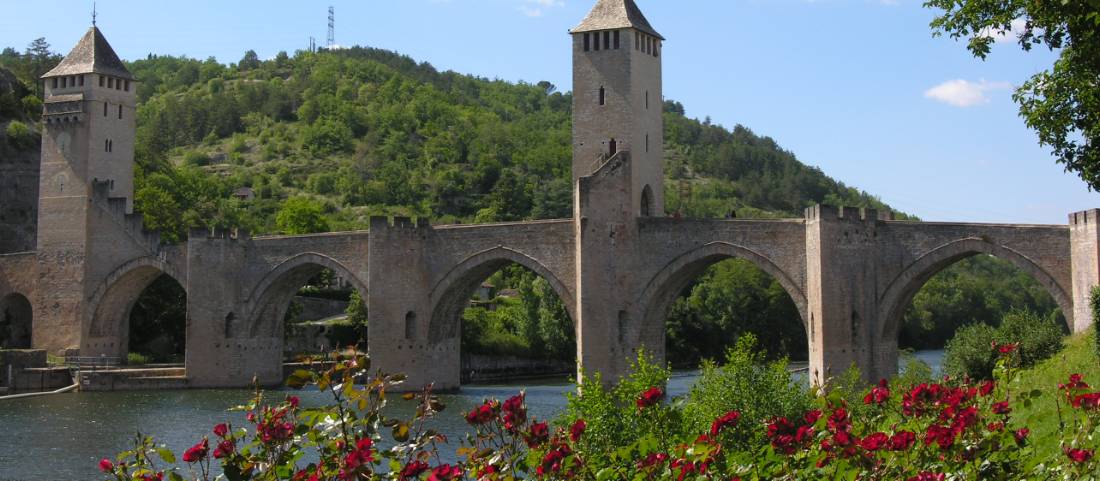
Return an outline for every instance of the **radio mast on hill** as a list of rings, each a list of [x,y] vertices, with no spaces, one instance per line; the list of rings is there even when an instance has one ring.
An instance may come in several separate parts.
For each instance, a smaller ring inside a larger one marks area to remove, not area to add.
[[[330,49],[334,48],[336,44],[335,39],[335,20],[334,7],[329,5],[328,14],[328,29],[327,48]]]

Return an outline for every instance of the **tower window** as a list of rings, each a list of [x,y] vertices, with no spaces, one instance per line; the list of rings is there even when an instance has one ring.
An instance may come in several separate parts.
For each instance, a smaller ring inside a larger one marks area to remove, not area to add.
[[[590,33],[584,33],[583,35],[584,51],[586,52],[590,51],[591,47],[591,40]]]
[[[80,77],[79,75],[79,86],[83,87],[85,83],[85,75],[81,75]]]
[[[405,336],[406,340],[413,340],[416,336],[416,323],[417,317],[415,312],[410,311],[406,314],[405,323]]]
[[[606,102],[606,92],[605,88],[601,86],[599,90],[599,105],[603,106]]]
[[[113,152],[113,140],[108,140],[108,150],[109,152]]]
[[[620,49],[620,31],[616,30],[613,34],[613,45],[614,49]]]
[[[636,51],[640,51],[641,47],[641,35],[639,32],[635,32],[635,39],[634,43],[635,49]]]
[[[118,119],[120,119],[120,121],[123,117],[123,107],[124,106],[120,105],[118,107]]]
[[[125,82],[125,91],[129,92],[130,90],[130,82],[131,81],[127,80]]]
[[[105,152],[110,152],[110,142],[109,140],[105,140]]]
[[[645,93],[645,107],[648,111],[649,107],[649,93],[648,89]]]
[[[54,77],[52,80],[52,87],[53,89],[57,89],[59,84],[58,83],[58,78]]]
[[[593,50],[598,51],[601,49],[600,34],[599,32],[595,32],[594,34],[593,32]]]
[[[99,87],[104,87],[105,85],[105,76],[101,75],[98,76],[99,80]]]
[[[645,145],[646,151],[648,154],[649,150],[649,134],[646,134],[645,141]]]
[[[604,31],[603,33],[603,37],[604,49],[607,50],[611,48],[610,45],[610,38],[611,36],[609,31]]]
[[[108,107],[109,105],[106,101],[104,104],[103,112],[103,116],[106,117],[108,116]]]
[[[654,43],[653,56],[655,57],[659,57],[660,44],[660,40],[655,40]]]
[[[112,89],[114,88],[114,78],[112,77],[108,77],[107,88]]]

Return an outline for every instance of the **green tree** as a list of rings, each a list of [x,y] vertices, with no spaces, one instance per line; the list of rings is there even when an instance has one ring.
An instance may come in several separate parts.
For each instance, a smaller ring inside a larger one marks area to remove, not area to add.
[[[1045,1],[1023,0],[927,0],[924,6],[943,11],[930,23],[935,35],[946,34],[955,39],[968,38],[968,48],[977,58],[986,59],[997,36],[1016,35],[1019,46],[1026,52],[1037,46],[1045,46],[1053,51],[1059,51],[1059,58],[1049,70],[1037,74],[1017,89],[1014,97],[1028,126],[1038,133],[1041,144],[1051,148],[1058,162],[1065,164],[1067,170],[1075,172],[1093,188],[1100,188],[1100,83],[1095,79],[1100,78],[1100,0],[1053,0]]]
[[[289,235],[298,235],[327,232],[330,225],[325,217],[323,205],[307,197],[297,196],[286,200],[280,208],[276,217],[277,228],[282,232]]]

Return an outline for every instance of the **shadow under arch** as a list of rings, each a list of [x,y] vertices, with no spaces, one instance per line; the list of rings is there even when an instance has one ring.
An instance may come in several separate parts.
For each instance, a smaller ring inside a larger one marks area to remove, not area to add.
[[[459,336],[459,319],[469,300],[482,281],[513,262],[530,270],[547,281],[555,293],[565,305],[568,314],[575,326],[575,300],[572,293],[551,270],[535,259],[514,249],[500,246],[480,252],[468,257],[456,265],[438,282],[433,286],[430,297],[431,315],[428,330],[428,341],[434,343]]]
[[[366,299],[367,287],[354,273],[340,262],[323,254],[309,252],[296,255],[285,260],[269,272],[252,291],[246,304],[250,314],[243,323],[238,320],[230,321],[227,338],[246,337],[274,337],[281,332],[283,320],[290,303],[290,299],[307,281],[327,268],[349,281],[363,299]]]
[[[908,266],[890,283],[878,300],[880,325],[878,332],[882,341],[895,343],[900,332],[901,321],[906,309],[923,286],[934,276],[949,266],[969,257],[982,254],[990,255],[1009,262],[1038,281],[1050,294],[1061,309],[1068,323],[1072,314],[1072,298],[1058,283],[1056,279],[1028,257],[1010,248],[997,245],[981,238],[965,238],[942,245],[923,255]]]
[[[88,325],[88,342],[92,343],[81,347],[90,350],[89,354],[110,354],[124,357],[129,348],[129,330],[130,314],[135,304],[143,292],[156,280],[162,276],[169,276],[186,291],[186,286],[180,273],[164,260],[156,257],[146,256],[127,262],[116,269],[103,280],[89,299],[91,319]]]
[[[636,303],[642,310],[643,327],[640,331],[642,337],[637,344],[664,359],[665,339],[664,323],[674,302],[688,286],[714,264],[729,259],[742,259],[748,261],[777,281],[791,298],[797,308],[801,322],[805,329],[808,341],[812,339],[812,324],[807,321],[808,305],[803,288],[777,265],[764,255],[745,247],[726,242],[713,242],[682,254],[665,265],[646,285]]]
[[[33,345],[33,306],[27,297],[17,292],[12,292],[0,298],[0,349],[30,349]]]

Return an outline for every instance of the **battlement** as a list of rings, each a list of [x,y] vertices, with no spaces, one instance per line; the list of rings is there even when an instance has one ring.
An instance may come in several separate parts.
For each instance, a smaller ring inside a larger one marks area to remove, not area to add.
[[[1069,226],[1077,226],[1096,225],[1100,220],[1100,209],[1091,209],[1084,211],[1076,212],[1069,215]]]
[[[371,230],[378,229],[387,229],[391,228],[398,229],[426,229],[431,227],[429,219],[423,218],[418,218],[414,219],[409,217],[398,216],[394,217],[378,216],[372,216],[370,219],[370,226]]]
[[[204,228],[194,228],[189,231],[189,239],[232,240],[230,241],[249,240],[252,238],[251,232],[245,228],[238,228],[232,229],[220,227],[216,227],[212,229]]]
[[[852,222],[877,222],[894,220],[894,213],[891,211],[884,211],[880,212],[876,209],[847,207],[840,208],[832,206],[818,204],[805,210],[805,220],[844,220]]]

